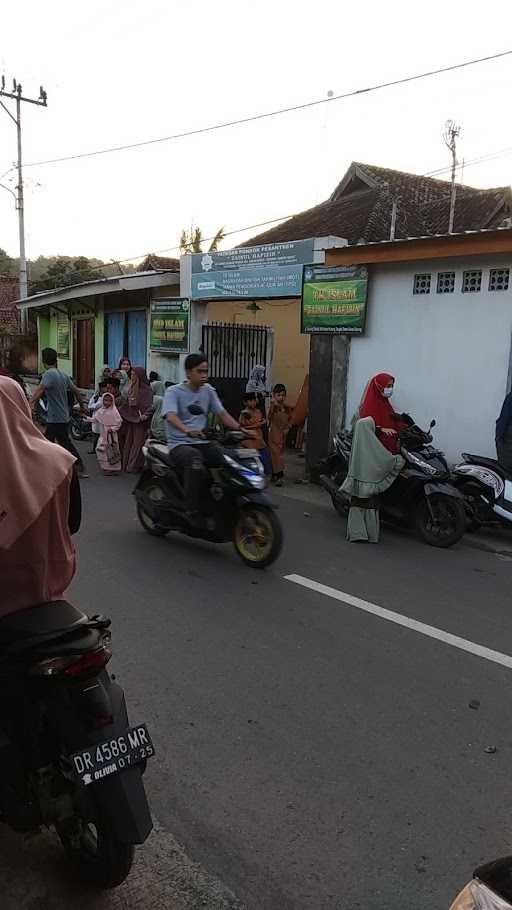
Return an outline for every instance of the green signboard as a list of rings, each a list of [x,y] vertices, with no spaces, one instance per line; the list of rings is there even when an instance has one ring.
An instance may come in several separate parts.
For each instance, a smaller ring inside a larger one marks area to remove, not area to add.
[[[368,274],[366,266],[339,266],[335,267],[317,266],[305,266],[302,295],[301,330],[303,334],[325,333],[338,334],[363,334],[365,326],[368,280]]]
[[[70,353],[70,322],[67,315],[59,313],[57,319],[57,338],[56,347],[58,356],[64,359],[69,359]]]
[[[190,327],[189,312],[190,304],[188,298],[168,298],[152,302],[151,306],[150,331],[150,349],[155,352],[164,353],[189,353],[189,331]]]

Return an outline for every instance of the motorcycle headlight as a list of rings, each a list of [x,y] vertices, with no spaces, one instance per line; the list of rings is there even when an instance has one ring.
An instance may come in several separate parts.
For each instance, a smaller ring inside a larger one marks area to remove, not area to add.
[[[486,885],[476,880],[472,880],[464,889],[455,900],[450,909],[451,910],[511,910],[512,905],[508,902],[492,891]]]

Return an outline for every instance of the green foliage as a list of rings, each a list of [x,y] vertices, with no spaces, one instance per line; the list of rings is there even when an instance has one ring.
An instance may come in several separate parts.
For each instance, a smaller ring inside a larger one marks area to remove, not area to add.
[[[56,256],[47,266],[45,270],[37,280],[31,279],[31,294],[59,287],[74,285],[89,281],[94,281],[104,277],[102,270],[93,267],[91,260],[83,256],[72,258],[65,256]]]
[[[202,245],[204,241],[203,234],[201,228],[192,225],[189,230],[183,229],[180,238],[180,251],[182,254],[191,253],[199,253],[203,252]],[[217,251],[220,243],[225,238],[225,232],[222,226],[216,233],[208,249],[209,252]]]

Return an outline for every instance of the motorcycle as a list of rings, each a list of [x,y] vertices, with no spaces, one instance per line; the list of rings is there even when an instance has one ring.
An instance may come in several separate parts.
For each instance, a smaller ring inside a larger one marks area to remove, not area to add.
[[[144,448],[145,466],[134,491],[139,521],[149,535],[164,537],[170,530],[181,532],[189,536],[219,543],[232,541],[237,553],[244,563],[254,568],[264,568],[276,560],[282,548],[282,528],[273,506],[265,491],[266,483],[263,466],[256,450],[240,447],[240,443],[249,435],[243,431],[230,431],[220,436],[213,434],[212,438],[218,439],[222,447],[222,466],[207,468],[207,480],[201,500],[199,517],[187,513],[182,475],[173,462],[172,452],[167,446],[150,439]]]
[[[467,524],[463,496],[449,481],[450,473],[444,454],[430,444],[433,438],[430,432],[435,425],[433,420],[427,432],[421,429],[408,417],[409,426],[399,432],[400,450],[406,464],[389,489],[379,496],[379,507],[384,519],[396,524],[414,527],[424,541],[431,546],[448,547],[454,544],[463,536]],[[334,507],[340,515],[347,516],[350,506],[350,497],[340,489],[347,475],[353,435],[348,431],[342,431],[333,438],[334,450],[321,464],[319,468],[321,485],[330,493]]]
[[[512,910],[512,856],[507,856],[483,865],[476,869],[472,880],[455,899],[451,906],[450,910]]]
[[[85,420],[78,403],[75,403],[70,406],[70,417],[69,430],[72,437],[75,441],[81,441],[86,439],[92,434],[91,424]],[[39,426],[42,432],[44,432],[48,423],[47,414],[47,404],[44,396],[36,402],[34,410],[34,420]]]
[[[79,404],[75,403],[72,407],[70,413],[70,420],[69,429],[71,437],[76,441],[81,441],[90,437],[92,433],[91,424],[84,418]]]
[[[469,528],[474,531],[486,523],[497,522],[512,528],[512,480],[506,473],[497,460],[490,458],[463,453],[463,462],[453,467],[452,482],[464,496],[469,522]]]
[[[134,845],[144,843],[153,826],[142,780],[147,760],[155,751],[145,724],[130,728],[123,691],[105,669],[112,653],[109,619],[99,615],[88,617],[66,601],[57,601],[11,614],[0,620],[0,820],[18,832],[36,832],[41,826],[54,827],[67,855],[85,881],[103,889],[115,888],[127,878],[133,861]]]

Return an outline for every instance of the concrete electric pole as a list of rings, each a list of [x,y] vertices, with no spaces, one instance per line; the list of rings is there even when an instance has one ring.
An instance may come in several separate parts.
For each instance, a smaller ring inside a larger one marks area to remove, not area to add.
[[[450,150],[452,158],[451,181],[451,193],[449,219],[448,233],[452,233],[453,229],[456,194],[456,187],[455,180],[457,163],[456,152],[456,141],[460,133],[460,127],[456,125],[454,121],[448,120],[445,125],[445,131],[443,136],[446,146]]]
[[[14,100],[16,104],[16,116],[14,116],[7,106],[0,99],[0,105],[16,125],[17,133],[17,170],[18,182],[16,188],[16,207],[18,211],[19,231],[19,297],[24,298],[28,296],[28,288],[27,269],[25,249],[24,200],[22,163],[21,104],[24,102],[47,107],[47,94],[41,85],[39,99],[34,99],[23,96],[22,87],[14,78],[12,91],[6,91],[5,84],[5,77],[1,76],[0,96]],[[26,313],[22,312],[22,329],[26,331]]]

